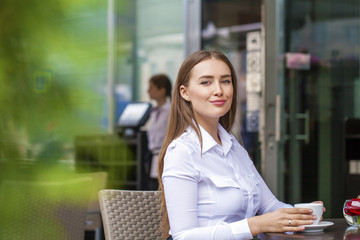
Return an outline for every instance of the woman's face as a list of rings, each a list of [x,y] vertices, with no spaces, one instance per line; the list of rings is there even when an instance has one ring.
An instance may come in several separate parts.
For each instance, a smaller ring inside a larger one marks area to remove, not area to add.
[[[196,119],[200,124],[203,122],[218,122],[220,117],[226,114],[229,110],[232,104],[233,90],[232,78],[230,69],[223,61],[212,58],[201,62],[194,66],[191,72],[188,86],[186,88],[183,84],[180,88],[180,94],[186,101],[191,102],[192,108]]]
[[[149,82],[148,94],[149,94],[150,99],[154,100],[158,100],[164,98],[166,98],[165,92],[165,88],[159,88],[154,84],[151,82]]]

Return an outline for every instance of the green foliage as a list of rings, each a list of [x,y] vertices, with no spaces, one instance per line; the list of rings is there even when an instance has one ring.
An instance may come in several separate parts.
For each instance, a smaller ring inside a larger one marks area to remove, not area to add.
[[[26,2],[19,0],[2,0],[0,4],[0,159],[23,159],[29,157],[36,158],[39,153],[43,151],[44,146],[51,146],[54,154],[57,158],[61,158],[60,153],[63,146],[72,143],[74,136],[80,134],[99,133],[105,131],[101,127],[101,122],[105,114],[106,98],[105,93],[106,79],[107,49],[106,20],[107,2],[99,0],[51,0],[47,1],[37,0]],[[54,141],[59,145],[54,148]]]
[[[88,194],[96,184],[72,185],[69,189],[61,186],[80,176],[75,173],[73,162],[60,160],[71,160],[72,156],[74,137],[82,135],[104,134],[103,119],[106,115],[107,55],[107,1],[99,0],[0,0],[0,183],[0,239],[70,239],[66,231],[72,227],[71,219],[67,220],[62,214],[82,208],[86,211]],[[49,187],[42,191],[44,184]],[[11,186],[15,180],[18,185]],[[41,182],[40,186],[31,184]],[[35,231],[38,237],[31,235]],[[57,233],[64,234],[61,238]]]
[[[0,239],[75,239],[76,237],[71,237],[71,232],[77,229],[81,231],[81,226],[84,215],[88,206],[88,201],[90,194],[92,181],[91,178],[77,177],[67,174],[66,179],[63,171],[61,179],[57,176],[59,171],[50,168],[48,173],[52,173],[51,179],[43,176],[41,181],[31,180],[33,181],[14,181],[8,180],[3,182],[0,191],[0,212],[1,216],[0,223]],[[54,182],[54,174],[58,178]]]

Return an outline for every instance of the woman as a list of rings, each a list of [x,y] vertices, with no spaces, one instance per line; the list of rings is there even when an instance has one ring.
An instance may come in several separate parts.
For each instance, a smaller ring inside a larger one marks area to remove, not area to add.
[[[164,139],[166,132],[166,127],[168,120],[170,109],[171,86],[171,82],[167,75],[163,74],[159,74],[151,77],[149,81],[149,85],[148,92],[150,98],[156,102],[156,107],[153,108],[150,114],[149,121],[147,128],[148,148],[152,155],[151,160],[150,174],[149,189],[154,190],[158,189],[157,177],[158,159],[158,155]]]
[[[162,225],[165,237],[169,232],[174,240],[183,239],[207,239],[250,239],[259,233],[272,232],[303,231],[304,227],[299,225],[312,224],[316,216],[312,215],[310,209],[297,209],[287,204],[278,201],[268,188],[254,166],[246,151],[229,132],[233,124],[236,110],[237,82],[233,67],[225,55],[218,51],[209,51],[204,50],[193,53],[185,60],[179,71],[174,89],[167,132],[159,157],[159,181],[162,192]]]

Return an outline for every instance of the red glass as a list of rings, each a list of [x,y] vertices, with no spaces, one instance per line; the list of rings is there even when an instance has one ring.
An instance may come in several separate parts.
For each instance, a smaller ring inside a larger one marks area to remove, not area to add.
[[[351,200],[346,200],[343,207],[343,213],[347,223],[353,226],[360,226],[360,199],[349,199]]]

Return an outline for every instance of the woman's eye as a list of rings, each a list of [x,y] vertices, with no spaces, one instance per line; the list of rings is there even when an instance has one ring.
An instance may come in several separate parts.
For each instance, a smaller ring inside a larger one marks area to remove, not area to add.
[[[208,81],[203,81],[199,84],[204,85],[209,85],[211,83]]]
[[[231,84],[231,80],[227,79],[228,80],[223,80],[223,83],[226,84]]]

